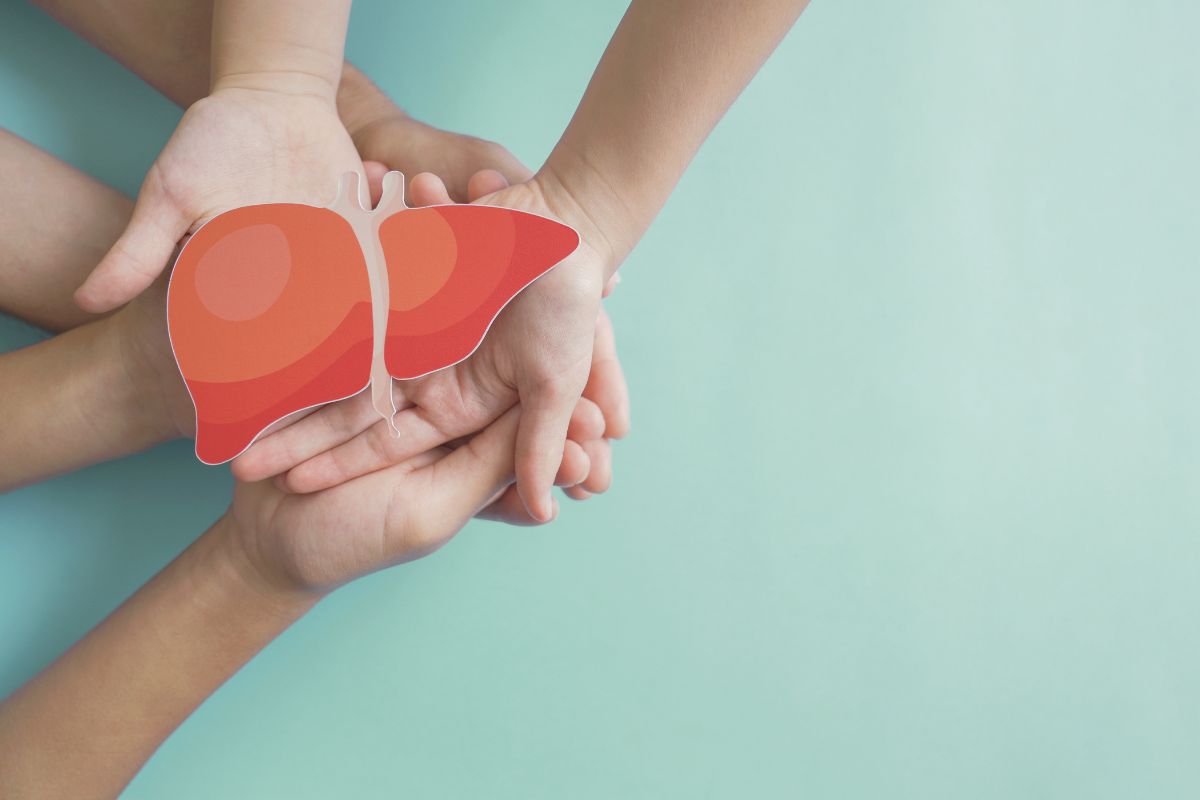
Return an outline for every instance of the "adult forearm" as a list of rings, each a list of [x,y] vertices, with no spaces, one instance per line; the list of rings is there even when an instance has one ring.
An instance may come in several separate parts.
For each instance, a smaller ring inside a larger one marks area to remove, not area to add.
[[[210,55],[213,0],[35,0],[36,4],[64,25],[132,71],[171,100],[185,107],[208,94],[210,79]]]
[[[163,740],[208,696],[319,599],[315,594],[281,592],[264,584],[231,544],[225,517],[100,624],[40,674],[0,704],[0,796],[28,798],[106,798],[116,796]]]
[[[0,444],[0,492],[102,461],[133,453],[174,437],[167,414],[157,405],[159,399],[154,381],[133,371],[121,340],[113,332],[111,319],[92,322],[35,345],[0,355]]]
[[[543,174],[564,187],[599,223],[619,260],[633,247],[659,210],[704,140],[801,13],[808,0],[634,0],[612,39],[571,122],[543,169]]]
[[[72,302],[73,291],[107,251],[128,222],[132,204],[126,196],[76,170],[15,135],[0,130],[0,204],[6,212],[0,216],[0,310],[50,330],[64,330],[96,318],[83,311]]]

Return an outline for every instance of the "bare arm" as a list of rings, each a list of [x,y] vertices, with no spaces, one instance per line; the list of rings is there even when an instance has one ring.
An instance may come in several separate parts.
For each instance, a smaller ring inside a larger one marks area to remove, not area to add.
[[[173,101],[185,108],[208,94],[214,77],[231,72],[259,75],[272,71],[279,77],[305,74],[325,82],[331,76],[336,87],[341,70],[341,50],[350,4],[341,0],[333,3],[231,2],[208,0],[34,0],[39,7],[129,69]]]
[[[167,736],[210,694],[316,601],[301,594],[276,594],[260,588],[250,577],[229,544],[228,522],[224,518],[98,626],[40,674],[0,704],[0,795],[27,798],[115,798]]]
[[[210,54],[212,35],[213,0],[35,0],[35,4],[66,26],[129,69],[171,100],[185,108],[208,94],[210,82]]]
[[[133,206],[129,199],[119,192],[91,178],[13,134],[0,129],[0,209],[0,295],[0,311],[53,331],[64,330],[97,318],[79,309],[71,299],[73,292],[125,228]]]
[[[650,224],[704,139],[800,14],[807,0],[635,0],[616,32],[571,123],[541,171],[530,180],[492,190],[475,201],[519,209],[562,219],[582,233],[582,245],[573,255],[533,285],[504,312],[480,353],[496,352],[490,363],[507,366],[464,376],[457,386],[474,392],[478,374],[487,375],[486,385],[509,387],[520,401],[523,417],[517,448],[518,488],[532,516],[544,520],[551,512],[550,488],[569,415],[588,378],[585,365],[596,357],[594,334],[601,290]],[[307,459],[289,473],[289,485],[298,488],[326,485],[381,466],[404,453],[405,440],[391,440],[377,425],[325,452],[265,441],[259,453],[251,450],[242,462],[246,473],[261,475],[267,445]],[[417,175],[410,194],[428,205],[459,199],[433,175]],[[278,441],[298,442],[342,412],[336,409],[279,434]],[[627,410],[604,414],[611,435],[622,435],[628,427]],[[416,397],[413,414],[428,414]],[[609,406],[628,409],[621,400]]]
[[[151,358],[152,353],[165,347],[162,288],[157,288],[112,316],[98,319],[79,310],[70,300],[73,289],[115,240],[128,221],[132,205],[127,198],[11,134],[0,132],[0,237],[0,310],[52,330],[72,329],[58,337],[0,356],[0,453],[0,492],[80,467],[135,452],[179,435],[181,425],[189,427],[187,398],[177,380],[164,381],[163,370],[174,368],[164,357]]]
[[[213,0],[35,0],[42,9],[119,62],[180,106],[188,107],[208,94],[210,85]],[[435,128],[410,117],[357,68],[344,62],[336,100],[340,118],[357,145],[363,159],[381,162],[410,176],[427,170],[443,177],[455,199],[466,200],[468,179],[482,168],[496,169],[512,182],[527,180],[532,173],[503,147],[492,142]]]
[[[345,41],[351,5],[350,0],[213,0],[211,60],[211,87],[213,91],[224,88],[284,91],[293,94],[307,93],[334,100],[341,77]]]
[[[366,573],[426,555],[442,545],[511,480],[516,417],[511,412],[452,454],[442,449],[312,496],[283,495],[269,483],[239,485],[231,508],[220,521],[78,643],[0,705],[0,796],[27,798],[104,798],[116,796],[160,744],[196,707],[266,645],[335,587]]]
[[[610,43],[573,118],[538,177],[546,184],[562,191],[584,216],[595,222],[595,230],[611,252],[609,271],[615,269],[649,226],[708,134],[781,40],[807,4],[807,0],[634,0]]]
[[[131,373],[121,339],[114,334],[111,319],[87,324],[35,345],[0,356],[0,420],[0,492],[105,460],[137,452],[179,435],[157,409],[157,383]]]

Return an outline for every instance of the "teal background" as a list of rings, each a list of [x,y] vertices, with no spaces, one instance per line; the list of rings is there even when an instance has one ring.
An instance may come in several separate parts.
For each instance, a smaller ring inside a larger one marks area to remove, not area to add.
[[[166,743],[127,792],[127,798],[487,797],[492,798],[1180,798],[1200,796],[1200,559],[1197,221],[1200,5],[1179,2],[817,2],[723,121],[626,268],[610,307],[634,398],[633,435],[617,446],[614,489],[537,531],[474,524],[437,556],[360,581],[334,595],[234,678]],[[183,442],[0,497],[0,694],[26,680],[184,547],[226,504],[229,476],[195,463]],[[360,3],[354,13],[348,53],[417,117],[498,140],[534,165],[551,149],[623,9],[619,2]],[[135,78],[35,11],[13,5],[0,25],[1,123],[94,175],[132,193],[179,114]],[[39,334],[0,319],[0,345],[17,348]]]

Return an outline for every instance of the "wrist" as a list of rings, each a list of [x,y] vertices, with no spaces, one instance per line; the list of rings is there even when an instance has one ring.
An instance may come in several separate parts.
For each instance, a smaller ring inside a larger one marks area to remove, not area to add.
[[[154,299],[147,302],[136,300],[101,322],[106,351],[114,365],[113,374],[116,384],[112,392],[114,406],[124,409],[123,414],[134,424],[139,426],[151,445],[194,434],[194,418],[191,413],[192,404],[165,337],[165,330],[159,341],[147,340],[144,330],[162,330],[166,320],[139,318],[159,302],[157,290],[153,289]]]
[[[267,612],[284,616],[298,617],[322,599],[328,591],[301,584],[284,570],[277,568],[267,552],[256,522],[242,519],[232,507],[213,526],[206,535],[211,539],[214,568],[231,591],[252,598]]]
[[[220,74],[214,73],[210,86],[210,95],[233,90],[257,92],[283,97],[299,97],[316,100],[333,108],[337,89],[336,79],[322,74],[301,69],[264,69],[248,71],[226,71]]]
[[[580,153],[560,144],[534,178],[548,206],[565,222],[577,228],[586,242],[601,253],[606,267],[605,279],[611,277],[641,237],[647,226],[612,183]]]
[[[131,442],[137,442],[139,449],[172,440],[188,433],[181,420],[175,419],[159,371],[131,333],[133,306],[128,306],[119,312],[96,323],[100,334],[97,340],[98,362],[104,363],[108,387],[103,400],[114,417],[124,421]]]

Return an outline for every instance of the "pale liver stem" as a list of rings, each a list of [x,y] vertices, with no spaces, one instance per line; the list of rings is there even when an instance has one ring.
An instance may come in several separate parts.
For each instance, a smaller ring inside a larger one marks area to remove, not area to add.
[[[403,176],[395,171],[385,175],[381,200],[377,209],[371,212],[367,187],[359,174],[351,172],[343,175],[339,182],[338,194],[330,209],[340,214],[352,227],[364,257],[368,274],[372,305],[373,339],[370,385],[373,408],[388,421],[392,437],[400,437],[393,419],[397,411],[392,392],[392,379],[386,367],[385,348],[389,303],[389,282],[387,267],[378,233],[379,224],[391,214],[405,209],[403,197]]]

